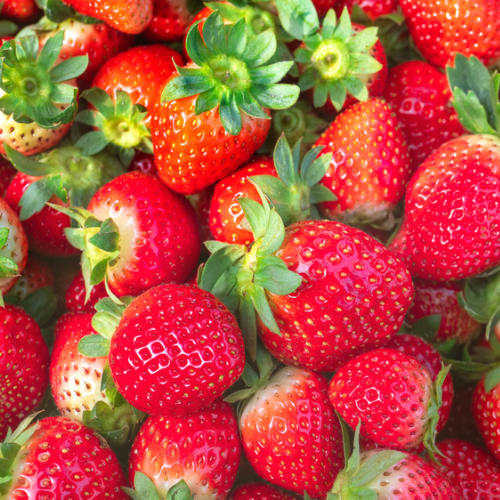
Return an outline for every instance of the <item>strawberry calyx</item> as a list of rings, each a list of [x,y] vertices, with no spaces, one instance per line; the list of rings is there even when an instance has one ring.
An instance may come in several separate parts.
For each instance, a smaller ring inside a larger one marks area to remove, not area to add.
[[[257,316],[273,332],[281,334],[267,299],[267,292],[279,295],[288,295],[300,286],[302,280],[299,274],[289,270],[284,262],[274,254],[280,248],[285,236],[285,226],[276,208],[271,204],[258,185],[254,184],[261,197],[262,203],[243,197],[238,200],[254,236],[254,242],[248,246],[211,241],[204,243],[212,254],[200,270],[198,282],[199,287],[216,295],[239,319],[246,346],[251,358],[255,360],[257,340]]]
[[[366,76],[382,70],[382,65],[368,53],[377,41],[377,28],[373,27],[367,28],[357,33],[353,31],[350,17],[346,7],[338,20],[334,10],[329,10],[324,20],[320,30],[304,39],[304,44],[295,51],[295,60],[303,70],[298,82],[301,91],[313,89],[313,102],[315,107],[323,107],[329,97],[337,111],[341,110],[346,100],[348,92],[359,101],[367,101],[369,96],[367,87],[365,83]]]
[[[94,87],[83,92],[81,96],[96,108],[82,111],[77,114],[75,120],[98,129],[84,134],[76,141],[75,146],[81,148],[83,155],[90,156],[100,152],[109,145],[116,146],[118,155],[123,164],[129,165],[135,154],[136,149],[148,154],[153,154],[153,150],[150,131],[144,121],[148,113],[145,107],[133,103],[128,93],[119,90],[115,92],[115,103],[106,91],[100,88]]]
[[[56,148],[32,157],[27,157],[7,145],[4,146],[9,159],[17,170],[27,175],[39,178],[25,190],[20,202],[21,210],[19,219],[24,220],[41,211],[50,199],[55,196],[65,203],[70,202],[79,206],[87,206],[91,198],[100,187],[124,172],[124,166],[112,155],[105,152],[101,152],[93,156],[86,156],[78,146],[66,142]]]
[[[65,4],[60,0],[37,0],[37,3],[40,8],[44,10],[46,18],[50,21],[58,24],[70,19],[74,19],[82,23],[89,24],[94,24],[103,23],[101,21],[89,16],[82,15],[70,6]]]
[[[323,147],[317,147],[310,149],[301,160],[301,152],[302,144],[299,138],[292,151],[284,134],[282,135],[276,145],[273,157],[276,170],[278,174],[278,178],[269,175],[253,176],[249,178],[261,188],[263,192],[273,203],[286,226],[298,221],[312,219],[321,219],[320,213],[314,205],[326,201],[335,201],[336,197],[329,189],[319,183],[326,173],[332,159],[332,152],[318,157]]]
[[[72,121],[77,111],[77,87],[64,83],[81,75],[85,70],[88,64],[88,55],[70,58],[55,65],[61,52],[64,36],[64,30],[49,39],[39,51],[39,40],[35,35],[21,37],[17,40],[11,40],[3,44],[0,48],[0,110],[7,115],[13,115],[14,120],[21,123],[30,123],[34,122],[42,128],[52,129]]]
[[[6,227],[0,229],[0,278],[4,278],[16,276],[19,274],[19,269],[17,265],[13,260],[6,256],[2,255],[2,249],[6,247],[9,237],[10,229]]]
[[[195,114],[199,115],[218,107],[221,122],[225,130],[232,135],[238,135],[242,128],[242,113],[261,119],[270,119],[265,109],[283,109],[295,104],[299,94],[299,89],[296,85],[276,83],[283,78],[293,65],[293,61],[284,61],[264,66],[276,52],[276,37],[270,29],[254,37],[249,37],[245,19],[241,19],[228,29],[224,26],[222,15],[215,10],[203,23],[203,39],[196,24],[191,27],[186,38],[186,49],[195,66],[191,67],[177,67],[178,76],[169,81],[162,93],[162,102],[198,95],[195,106]]]
[[[351,449],[349,432],[347,426],[341,417],[337,414],[340,422],[342,431],[344,448],[345,466],[343,470],[339,472],[331,491],[327,496],[327,500],[359,500],[363,499],[372,500],[376,500],[378,497],[376,492],[366,487],[371,481],[401,460],[406,458],[407,454],[393,450],[382,450],[365,460],[361,460],[359,439],[361,424],[361,420],[357,425],[354,436],[354,445],[351,454]]]
[[[165,498],[161,498],[153,482],[150,477],[140,471],[136,471],[134,478],[134,488],[122,487],[122,490],[133,500],[142,500],[146,499],[151,500],[191,500],[195,497],[191,493],[187,483],[182,479],[169,489]]]

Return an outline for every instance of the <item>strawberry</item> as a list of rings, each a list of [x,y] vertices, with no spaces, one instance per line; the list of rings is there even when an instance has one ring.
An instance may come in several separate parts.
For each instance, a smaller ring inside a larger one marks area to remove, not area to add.
[[[20,38],[18,42],[12,40],[3,44],[0,49],[0,153],[5,154],[7,145],[26,155],[31,155],[48,149],[57,144],[69,129],[77,107],[77,92],[75,78],[83,73],[88,63],[88,56],[79,56],[56,64],[62,47],[64,33],[60,32],[54,36],[39,50],[39,39],[34,35]]]
[[[333,8],[327,13],[320,30],[305,39],[301,45],[294,53],[301,75],[298,83],[302,92],[312,89],[311,94],[314,106],[330,112],[340,111],[359,101],[366,101],[370,97],[377,97],[383,94],[387,77],[387,62],[385,52],[376,35],[377,29],[351,23],[348,11],[345,8],[338,20]]]
[[[464,283],[459,281],[449,282],[439,282],[414,279],[414,295],[412,304],[406,316],[406,323],[412,326],[418,321],[431,315],[441,315],[439,327],[433,340],[440,342],[455,340],[460,343],[465,343],[475,338],[482,330],[481,324],[473,318],[469,314],[459,303],[457,296],[464,288]]]
[[[200,254],[200,241],[199,230],[193,209],[183,197],[171,191],[155,176],[138,172],[132,172],[120,176],[106,184],[96,192],[90,201],[88,211],[81,208],[57,208],[76,220],[80,228],[67,229],[66,233],[73,245],[83,251],[82,258],[82,269],[85,280],[88,301],[93,286],[106,280],[112,293],[122,296],[127,295],[138,295],[156,285],[167,281],[182,282],[189,277],[194,270]]]
[[[79,253],[67,240],[64,230],[70,226],[70,220],[68,216],[46,205],[46,201],[61,207],[67,206],[72,202],[86,207],[91,197],[99,187],[123,172],[123,166],[116,158],[105,152],[92,156],[84,156],[81,149],[65,141],[63,145],[41,154],[34,158],[28,158],[7,146],[6,147],[10,160],[19,171],[7,190],[6,200],[18,213],[28,237],[31,250],[43,255],[58,256],[75,255]]]
[[[10,295],[14,295],[22,300],[36,291],[46,287],[53,287],[54,283],[54,275],[52,269],[45,260],[35,255],[29,255],[26,265],[18,280],[10,291]]]
[[[339,17],[346,6],[351,14],[355,5],[362,9],[365,14],[373,21],[380,17],[395,13],[397,12],[398,4],[398,0],[337,0],[333,6],[337,14]]]
[[[332,486],[338,472],[343,465],[340,427],[327,396],[328,385],[323,376],[310,370],[293,367],[285,367],[278,371],[268,381],[264,379],[256,385],[254,393],[245,405],[240,416],[240,427],[243,449],[248,460],[259,476],[273,484],[298,493],[306,492],[314,498],[326,499],[327,492]]]
[[[2,470],[2,493],[7,498],[68,498],[85,498],[91,500],[106,498],[110,500],[126,500],[127,496],[121,489],[127,483],[116,457],[100,436],[76,421],[62,417],[49,417],[29,426],[29,422],[24,421],[18,429],[7,437],[2,448],[12,450],[6,458]]]
[[[182,40],[187,32],[188,28],[192,21],[194,16],[189,9],[189,4],[188,0],[153,0],[153,16],[151,21],[142,35],[146,40],[154,42],[166,42],[168,43]]]
[[[172,498],[166,494],[182,481],[194,497],[221,500],[225,499],[235,479],[240,459],[241,447],[237,422],[232,407],[227,403],[217,399],[200,411],[181,417],[149,417],[142,427],[132,447],[129,463],[129,478],[137,487],[138,479],[146,483],[155,496],[146,496],[147,488],[137,491],[138,495],[131,498]],[[179,494],[178,498],[191,498],[190,494],[185,497]]]
[[[361,421],[361,436],[369,439],[382,446],[405,451],[415,449],[423,442],[431,454],[435,452],[434,436],[439,417],[438,412],[442,402],[441,387],[447,371],[443,369],[438,376],[434,387],[431,375],[413,356],[392,349],[384,348],[361,354],[351,360],[337,371],[330,384],[330,398],[335,408],[353,429]]]
[[[38,325],[26,312],[16,306],[6,305],[0,308],[0,439],[4,439],[9,428],[15,428],[24,418],[38,407],[42,401],[48,382],[49,353]]]
[[[153,10],[153,0],[94,0],[92,3],[85,0],[63,0],[64,3],[72,7],[78,12],[86,16],[90,16],[102,21],[119,31],[130,34],[138,34],[145,30],[152,18]]]
[[[500,139],[495,128],[500,121],[497,106],[497,89],[500,76],[491,77],[486,69],[475,56],[467,60],[464,56],[456,55],[455,68],[448,68],[448,77],[454,96],[453,103],[462,123],[475,134],[453,139],[439,148],[419,167],[407,187],[405,207],[406,247],[405,260],[412,274],[420,278],[444,281],[455,280],[478,275],[500,263],[500,244],[498,218],[500,214]]]
[[[201,239],[203,243],[214,238],[210,230],[209,222],[210,214],[210,206],[214,189],[212,185],[199,193],[187,197],[189,201],[195,210],[198,221],[198,224],[200,228]],[[142,163],[143,167],[147,169],[147,163]],[[156,167],[153,160],[154,169],[156,169]]]
[[[203,40],[196,25],[191,28],[187,37],[187,50],[194,63],[184,68],[179,68],[179,75],[169,79],[160,95],[153,115],[152,126],[153,145],[160,178],[175,191],[185,194],[194,194],[231,173],[248,160],[263,143],[269,129],[269,109],[282,109],[290,106],[298,99],[299,87],[287,84],[275,84],[288,72],[292,65],[291,61],[276,63],[270,66],[262,66],[276,52],[276,36],[269,30],[249,39],[244,19],[239,20],[226,35],[221,14],[214,12],[203,23]],[[196,78],[196,87],[190,84],[192,78]]]
[[[33,21],[39,16],[41,12],[35,0],[3,0],[1,12],[2,16],[17,23],[26,24]]]
[[[389,106],[380,99],[373,99],[366,102],[356,104],[342,113],[337,118],[316,142],[315,146],[325,146],[321,154],[334,153],[329,169],[321,182],[337,196],[337,201],[323,203],[320,207],[323,214],[330,218],[336,218],[348,224],[360,224],[373,223],[391,225],[393,220],[392,211],[404,196],[405,188],[411,176],[411,165],[406,140],[397,120]]]
[[[229,495],[228,500],[294,500],[296,497],[283,491],[262,483],[251,483],[240,486]]]
[[[25,267],[27,261],[28,251],[28,245],[25,233],[19,219],[16,214],[9,206],[6,201],[0,198],[0,306],[3,305],[2,294],[6,293],[12,288]]]
[[[470,499],[500,499],[500,466],[493,456],[476,446],[466,441],[456,440],[447,440],[436,444],[442,456],[436,466],[440,471],[458,490],[462,492],[463,498]]]
[[[474,392],[472,408],[474,419],[481,435],[488,448],[497,459],[500,460],[500,437],[497,431],[499,414],[500,390],[500,385],[498,382],[498,370],[493,370],[483,377],[477,385]]]
[[[109,366],[105,357],[90,358],[82,355],[78,350],[78,343],[84,337],[89,335],[93,336],[98,334],[92,327],[92,313],[86,313],[80,314],[68,313],[61,316],[56,324],[54,345],[51,357],[49,370],[50,382],[55,403],[62,415],[84,423],[88,427],[95,429],[115,444],[123,444],[133,433],[138,420],[132,407],[118,395],[116,390],[109,382]]]
[[[95,313],[95,306],[99,300],[108,296],[104,282],[99,283],[93,287],[87,301],[86,296],[85,281],[82,273],[80,271],[71,282],[66,292],[65,299],[65,304],[68,311],[72,312],[91,313]]]
[[[500,4],[495,0],[446,0],[438,4],[432,0],[400,0],[400,4],[410,32],[415,44],[422,54],[432,65],[444,67],[452,62],[455,55],[460,53],[466,56],[474,55],[480,59],[485,65],[489,65],[500,57],[500,41],[497,35],[500,29]]]
[[[438,148],[446,142],[461,135],[465,132],[451,103],[451,93],[445,75],[429,64],[422,61],[410,61],[394,67],[390,69],[384,95],[385,99],[391,106],[406,136],[413,169],[414,170]]]
[[[10,183],[16,174],[16,170],[9,161],[4,158],[4,157],[0,155],[0,198],[4,198],[8,187]]]

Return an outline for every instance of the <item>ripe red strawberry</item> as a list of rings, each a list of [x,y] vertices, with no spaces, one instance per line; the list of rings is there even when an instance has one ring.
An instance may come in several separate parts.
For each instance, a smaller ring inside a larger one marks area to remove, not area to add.
[[[312,89],[308,95],[312,100],[315,107],[331,112],[339,111],[359,101],[365,101],[369,98],[383,95],[387,77],[387,59],[383,48],[377,37],[377,29],[373,27],[367,28],[358,24],[351,24],[349,11],[345,8],[338,20],[334,10],[330,10],[323,21],[320,29],[304,39],[303,43],[294,53],[301,75],[298,83],[302,92]]]
[[[474,392],[472,408],[474,419],[481,435],[488,448],[499,461],[500,459],[500,437],[497,430],[499,424],[500,388],[500,384],[496,384],[496,380],[490,381],[486,374],[477,385]],[[488,381],[488,387],[485,386]]]
[[[153,10],[153,0],[94,0],[92,3],[85,0],[63,0],[64,3],[74,8],[77,12],[100,20],[111,26],[119,31],[130,34],[138,34],[145,30],[152,18]]]
[[[354,5],[358,6],[368,15],[371,20],[376,20],[378,17],[383,16],[397,12],[398,4],[398,0],[337,0],[333,6],[339,17],[346,6],[351,14]]]
[[[407,314],[405,321],[411,326],[421,319],[431,315],[441,315],[441,322],[433,340],[442,342],[454,339],[461,343],[467,342],[475,338],[482,331],[482,325],[468,314],[466,310],[461,307],[457,299],[457,294],[464,289],[464,283],[459,281],[439,282],[414,279],[414,295],[412,304]]]
[[[464,499],[487,499],[496,500],[500,499],[500,465],[494,457],[480,448],[466,441],[456,440],[448,440],[437,443],[437,447],[444,456],[439,456],[439,462],[435,465],[446,478],[461,492]]]
[[[293,500],[298,497],[262,483],[250,483],[240,486],[229,495],[228,500]]]
[[[128,168],[128,172],[137,171],[148,174],[157,175],[158,171],[154,159],[154,155],[147,154],[137,150]]]
[[[0,154],[0,198],[4,198],[8,187],[17,172],[10,162],[2,156]]]
[[[29,255],[26,265],[18,280],[10,291],[10,295],[14,295],[21,300],[25,299],[29,295],[42,288],[47,287],[52,287],[54,284],[54,275],[52,269],[46,261],[35,255]]]
[[[28,255],[28,245],[25,233],[19,219],[16,214],[9,206],[6,201],[0,198],[0,307],[2,304],[2,295],[7,293],[12,288],[25,267]]]
[[[250,158],[264,142],[270,126],[269,109],[282,109],[290,106],[297,100],[299,89],[295,85],[277,84],[289,70],[292,65],[291,61],[280,62],[270,66],[263,66],[274,54],[276,47],[276,36],[268,30],[253,38],[251,44],[242,43],[249,39],[246,35],[239,41],[238,50],[228,58],[229,53],[241,37],[240,32],[248,32],[243,18],[226,34],[221,15],[214,11],[203,24],[203,39],[195,25],[190,29],[187,39],[187,50],[194,63],[179,70],[179,75],[170,78],[159,96],[152,120],[152,136],[156,162],[160,178],[175,191],[185,194],[194,194],[233,172]],[[197,86],[190,86],[188,75],[197,77]]]
[[[65,299],[65,305],[69,312],[95,313],[95,306],[99,300],[108,296],[104,282],[99,283],[93,287],[87,301],[86,296],[85,281],[82,273],[80,271],[71,282],[66,292]]]
[[[151,415],[184,415],[201,409],[216,399],[237,380],[244,368],[244,345],[240,330],[234,317],[215,296],[196,287],[185,285],[168,284],[152,288],[133,300],[124,313],[118,327],[112,336],[109,351],[110,368],[117,387],[126,400],[136,408]]]
[[[460,136],[465,132],[451,103],[451,92],[445,75],[429,64],[422,61],[410,61],[391,68],[389,74],[384,96],[386,100],[391,106],[401,125],[407,139],[413,171],[438,148],[447,141]]]
[[[397,120],[389,106],[380,99],[373,99],[363,103],[355,104],[341,114],[323,134],[315,145],[324,147],[322,154],[333,153],[330,168],[321,182],[336,195],[337,201],[323,203],[320,207],[324,215],[330,218],[336,218],[348,224],[361,224],[373,222],[380,224],[387,223],[391,224],[392,211],[404,196],[405,188],[411,176],[411,166],[406,140]]]
[[[212,185],[199,193],[187,197],[189,201],[195,210],[200,228],[201,239],[203,243],[214,238],[210,230],[209,220],[210,216],[210,207],[214,189]],[[144,168],[147,165],[143,164]]]
[[[438,412],[441,403],[439,394],[434,388],[432,378],[428,371],[413,357],[395,350],[382,348],[359,355],[338,370],[330,383],[330,398],[335,408],[351,427],[355,428],[361,422],[360,434],[378,444],[392,449],[409,450],[415,449],[423,442],[428,449],[434,451],[435,429],[439,419]],[[436,386],[442,385],[443,374],[439,376]]]
[[[455,55],[459,53],[467,56],[475,55],[486,65],[492,64],[500,55],[500,42],[498,35],[500,28],[500,4],[495,0],[446,0],[438,4],[432,0],[400,0],[400,4],[410,32],[417,47],[423,55],[432,65],[444,67],[452,62]]]
[[[62,417],[48,417],[26,429],[28,421],[12,435],[8,436],[6,442],[12,444],[13,452],[8,457],[2,471],[4,482],[1,487],[7,498],[83,498],[94,500],[105,498],[111,500],[127,500],[127,495],[120,489],[127,484],[116,456],[109,448],[103,439],[85,426],[73,420]],[[75,497],[76,491],[79,496]]]
[[[140,473],[146,475],[159,498],[166,498],[167,492],[181,480],[185,482],[194,498],[208,498],[216,500],[225,499],[235,479],[240,459],[241,447],[237,423],[232,406],[218,399],[198,412],[181,417],[149,417],[143,425],[132,446],[129,463],[129,477],[131,482],[137,484],[137,479]],[[137,498],[146,498],[145,494]]]
[[[153,16],[151,21],[142,35],[147,40],[154,42],[170,42],[181,41],[184,37],[193,19],[194,15],[190,12],[187,0],[153,0]]]
[[[6,18],[20,24],[26,24],[35,20],[41,13],[40,9],[39,9],[35,0],[3,0],[1,11],[2,18]]]
[[[240,417],[240,428],[244,452],[251,465],[262,478],[271,483],[301,494],[305,491],[313,498],[326,499],[327,494],[343,464],[342,440],[340,426],[327,395],[328,388],[327,381],[319,374],[309,370],[293,367],[285,367],[273,375],[265,384],[261,384],[244,408]]]
[[[82,250],[82,269],[86,284],[87,300],[93,286],[107,279],[112,292],[118,296],[137,295],[157,284],[171,281],[182,282],[189,277],[194,270],[200,254],[200,237],[194,210],[184,198],[170,190],[155,176],[138,172],[132,172],[120,176],[104,185],[90,200],[88,211],[78,208],[64,209],[65,213],[76,219],[81,228],[68,230],[67,234],[76,247]]]

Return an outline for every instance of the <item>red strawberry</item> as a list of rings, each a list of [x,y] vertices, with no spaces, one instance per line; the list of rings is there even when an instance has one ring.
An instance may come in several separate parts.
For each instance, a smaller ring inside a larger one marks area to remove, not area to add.
[[[167,492],[182,480],[186,483],[194,497],[221,500],[225,499],[235,479],[240,459],[241,449],[236,418],[230,405],[218,399],[200,411],[183,417],[149,417],[142,427],[132,447],[129,464],[130,481],[137,484],[137,479],[141,474],[146,475],[158,498],[166,498]],[[146,498],[145,494],[137,498]]]
[[[88,300],[86,300],[86,292],[83,274],[79,272],[72,281],[66,292],[65,299],[65,305],[69,312],[95,313],[95,306],[99,300],[108,296],[107,293],[104,282],[99,283],[93,287]]]
[[[423,55],[432,65],[443,67],[452,62],[455,55],[459,53],[469,56],[475,54],[485,65],[489,65],[500,57],[500,41],[498,35],[500,28],[500,4],[495,0],[446,0],[438,4],[432,0],[400,0],[400,4],[410,32],[417,47]]]
[[[235,24],[230,33],[226,34],[221,15],[214,11],[203,24],[203,39],[218,41],[208,47],[202,39],[196,26],[190,29],[187,40],[188,51],[194,63],[178,70],[181,74],[170,79],[160,95],[153,115],[152,132],[155,156],[160,178],[175,191],[185,194],[194,194],[231,173],[248,160],[263,143],[269,130],[268,108],[279,109],[291,106],[297,99],[299,90],[295,85],[276,84],[290,69],[292,61],[282,62],[270,67],[261,66],[268,61],[276,50],[276,39],[272,31],[266,31],[255,37],[251,45],[242,44],[237,57],[221,58],[220,54],[225,54],[229,45],[236,43],[240,29],[246,30],[244,18]],[[183,75],[196,75],[200,82],[194,89]],[[210,64],[216,64],[217,69],[212,71]],[[200,94],[197,89],[204,89]]]
[[[451,103],[451,93],[445,75],[429,64],[422,61],[411,61],[396,66],[389,70],[389,74],[384,96],[395,113],[407,139],[409,151],[414,171],[432,153],[443,144],[449,140],[460,136],[465,132]]]
[[[54,286],[54,275],[52,269],[46,261],[35,255],[29,255],[26,265],[18,280],[10,291],[10,295],[14,295],[21,300],[25,299],[29,295],[42,288]]]
[[[154,160],[154,156],[137,150],[131,163],[128,168],[128,172],[137,171],[148,174],[157,175],[158,171]]]
[[[298,493],[306,492],[314,498],[326,499],[327,494],[343,464],[343,456],[340,426],[327,395],[328,388],[327,381],[319,374],[309,370],[293,367],[285,367],[272,376],[265,385],[261,384],[252,397],[245,405],[240,418],[240,426],[243,448],[248,460],[261,477],[275,485],[283,487]]]
[[[2,294],[6,294],[13,286],[24,269],[27,261],[28,253],[28,245],[25,233],[19,219],[16,214],[9,206],[6,201],[0,198],[0,307],[2,304]]]
[[[34,21],[41,13],[40,9],[39,9],[35,0],[4,0],[2,3],[1,13],[2,17],[9,19],[17,23],[24,24]]]
[[[8,187],[17,172],[10,162],[2,156],[0,154],[0,198],[4,198]]]
[[[330,168],[321,182],[336,195],[337,201],[322,203],[321,210],[327,217],[339,219],[348,224],[360,224],[374,222],[380,224],[386,222],[391,224],[393,210],[404,196],[405,188],[411,176],[411,167],[406,140],[390,107],[380,99],[372,99],[367,102],[356,104],[338,116],[331,126],[322,135],[315,145],[324,147],[322,154],[333,153]]]
[[[213,186],[209,186],[208,188],[199,193],[187,197],[189,201],[195,210],[200,228],[201,238],[203,243],[214,238],[210,230],[209,220],[210,216],[210,207],[214,189]]]
[[[283,491],[262,483],[250,483],[241,486],[234,490],[228,498],[228,500],[291,500],[296,499],[296,497]]]
[[[153,10],[153,0],[95,0],[91,3],[86,0],[63,0],[64,3],[71,6],[78,12],[87,16],[91,16],[104,22],[121,32],[132,34],[138,34],[145,30],[152,18]]]
[[[394,449],[409,450],[416,448],[423,442],[425,446],[433,451],[435,430],[439,418],[438,410],[441,403],[439,395],[435,392],[431,375],[415,358],[401,352],[384,348],[362,354],[351,360],[337,371],[330,384],[330,398],[335,408],[351,427],[355,428],[361,421],[361,435],[380,445]],[[442,384],[441,374],[436,384],[438,386]]]
[[[102,438],[78,422],[62,417],[48,417],[33,425],[23,432],[28,423],[6,438],[6,442],[18,444],[20,447],[12,446],[15,452],[9,456],[2,470],[2,479],[7,480],[2,485],[6,498],[58,498],[62,499],[81,498],[92,500],[106,499],[113,500],[126,500],[127,496],[121,489],[127,483],[116,457]]]
[[[118,327],[112,336],[109,357],[111,371],[118,390],[133,406],[152,415],[182,415],[200,410],[216,399],[237,380],[244,367],[244,345],[240,330],[234,317],[220,301],[211,294],[193,286],[171,284],[151,288],[133,301],[125,311]]]
[[[490,380],[486,374],[477,385],[474,392],[472,408],[474,419],[481,435],[485,442],[488,448],[499,461],[500,459],[500,436],[497,430],[499,424],[500,384],[496,384],[497,380]],[[488,382],[488,386],[486,388],[486,382]]]
[[[438,443],[437,447],[444,456],[439,456],[439,462],[435,465],[440,471],[462,494],[463,498],[468,499],[487,499],[496,500],[500,499],[500,465],[491,455],[480,448],[466,441],[456,440],[449,440]]]
[[[157,42],[172,42],[179,41],[183,39],[194,17],[189,10],[188,0],[153,0],[153,16],[151,21],[143,33],[144,38],[150,41]]]
[[[340,16],[344,8],[347,7],[351,13],[354,5],[358,6],[369,16],[371,20],[376,20],[378,17],[383,16],[397,12],[398,4],[398,0],[337,0],[335,3],[334,8],[338,15]]]
[[[4,439],[9,427],[14,429],[23,419],[37,408],[42,401],[48,381],[49,352],[37,323],[25,312],[21,309],[10,305],[0,306],[0,439]]]

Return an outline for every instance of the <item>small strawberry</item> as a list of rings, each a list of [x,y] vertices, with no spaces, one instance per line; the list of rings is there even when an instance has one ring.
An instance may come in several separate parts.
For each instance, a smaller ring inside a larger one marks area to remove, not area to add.
[[[229,495],[228,500],[293,500],[298,497],[262,483],[250,483],[240,486]]]
[[[128,167],[129,172],[137,171],[148,174],[157,175],[158,170],[155,163],[154,156],[140,151],[136,151],[133,159]]]
[[[263,66],[276,52],[276,36],[268,30],[253,38],[249,38],[244,19],[239,20],[226,35],[222,18],[219,12],[213,12],[203,24],[203,40],[196,25],[191,28],[187,37],[187,50],[194,63],[178,70],[180,74],[169,79],[161,94],[153,114],[152,129],[154,151],[160,178],[175,191],[185,194],[194,194],[233,172],[253,155],[264,142],[270,126],[269,109],[282,109],[290,106],[298,99],[299,89],[295,85],[277,84],[291,68],[292,61],[279,62],[268,66]]]
[[[461,135],[465,132],[451,103],[451,93],[445,75],[429,64],[422,61],[410,61],[391,68],[389,74],[384,96],[386,100],[391,106],[399,121],[407,139],[413,171],[437,149],[446,142]]]
[[[366,102],[356,104],[340,114],[314,145],[324,147],[321,154],[333,153],[329,169],[321,182],[336,195],[337,201],[323,203],[320,207],[323,214],[330,218],[335,218],[352,225],[372,223],[391,225],[393,221],[392,211],[403,198],[406,186],[411,176],[411,165],[405,137],[391,108],[381,99],[372,99]]]
[[[1,10],[2,18],[6,18],[20,24],[26,24],[35,20],[41,13],[40,9],[39,9],[35,0],[3,0]]]
[[[203,498],[217,500],[225,499],[235,479],[240,459],[241,447],[237,422],[232,408],[228,403],[218,400],[213,402],[200,411],[181,417],[149,417],[145,422],[135,440],[131,450],[129,464],[129,479],[136,487],[136,493],[131,492],[132,499],[159,498]],[[184,496],[170,496],[180,484],[191,494]],[[137,488],[142,484],[142,489]]]
[[[15,428],[21,421],[41,404],[48,381],[49,352],[37,323],[22,309],[8,304],[0,307],[0,439],[4,438],[9,428]]]
[[[3,455],[1,494],[7,498],[40,498],[55,499],[84,498],[90,500],[99,500],[105,498],[111,500],[127,500],[127,495],[121,490],[127,483],[117,458],[100,436],[76,421],[62,417],[49,417],[29,426],[30,422],[25,420],[16,431],[7,436],[2,448],[10,451],[7,456]]]
[[[361,435],[382,446],[405,451],[415,449],[423,442],[431,454],[435,452],[435,432],[439,419],[438,411],[442,403],[442,386],[447,370],[441,370],[434,387],[431,375],[415,358],[396,350],[383,348],[368,352],[357,356],[338,370],[330,383],[330,398],[335,408],[353,429],[361,422]]]
[[[153,0],[95,0],[91,3],[86,0],[63,0],[64,3],[72,7],[78,12],[86,16],[90,16],[104,22],[119,31],[130,34],[138,34],[145,30],[152,18],[153,10]]]
[[[446,0],[438,4],[432,0],[398,0],[404,15],[410,32],[417,47],[425,58],[433,65],[443,67],[452,62],[456,54],[462,54],[466,56],[476,55],[485,65],[490,65],[500,57],[500,42],[498,35],[500,28],[500,5],[497,0]]]
[[[8,187],[17,172],[16,170],[10,162],[2,156],[0,154],[0,198],[4,198]]]
[[[189,9],[190,5],[188,0],[153,0],[153,16],[151,21],[142,35],[146,40],[153,42],[165,42],[170,43],[182,40],[187,32],[194,16]]]
[[[29,255],[26,265],[18,280],[10,291],[9,295],[14,295],[20,299],[21,301],[38,290],[47,287],[53,287],[54,283],[54,274],[51,268],[47,262],[41,258],[35,255]]]
[[[86,298],[86,294],[85,281],[82,273],[80,271],[71,282],[66,292],[65,299],[66,308],[71,312],[86,313],[95,313],[95,305],[102,299],[108,296],[104,282],[99,283],[93,287],[87,301]]]

